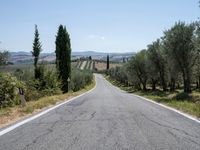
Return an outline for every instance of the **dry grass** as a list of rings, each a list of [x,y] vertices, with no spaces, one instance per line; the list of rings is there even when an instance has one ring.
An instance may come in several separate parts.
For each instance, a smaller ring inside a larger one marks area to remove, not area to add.
[[[141,92],[136,92],[135,94],[148,98],[155,101],[159,103],[161,103],[174,108],[181,111],[189,114],[194,116],[198,118],[200,118],[200,101],[197,101],[195,100],[200,98],[200,94],[197,95],[199,96],[194,97],[192,93],[191,96],[190,94],[191,98],[190,100],[178,100],[171,96],[175,94],[169,94],[171,93],[164,95],[155,95],[154,93],[150,92],[143,92],[139,91]]]
[[[171,107],[194,116],[195,117],[200,118],[200,92],[194,92],[190,94],[189,93],[190,99],[183,99],[177,100],[176,98],[177,94],[181,94],[179,93],[164,92],[159,90],[155,91],[136,91],[134,88],[123,85],[115,80],[112,79],[108,76],[105,77],[105,78],[114,85],[117,86],[123,90],[127,91],[127,92],[136,94],[147,98],[157,102],[160,103],[164,104]]]
[[[95,86],[95,81],[93,81],[92,84],[91,84],[87,86],[83,89],[79,91],[75,92],[69,92],[69,93],[52,96],[43,97],[37,100],[38,101],[33,101],[27,102],[26,106],[25,107],[15,106],[10,108],[6,108],[0,109],[0,128],[4,127],[19,120],[34,114],[48,108],[53,106],[54,105],[70,99],[73,97],[77,96],[91,89]]]
[[[99,63],[95,62],[95,68],[96,68],[100,71],[102,70],[106,70],[107,65],[106,62],[97,62]],[[118,66],[121,66],[121,64],[114,63],[110,63],[109,67],[112,68],[114,68]]]

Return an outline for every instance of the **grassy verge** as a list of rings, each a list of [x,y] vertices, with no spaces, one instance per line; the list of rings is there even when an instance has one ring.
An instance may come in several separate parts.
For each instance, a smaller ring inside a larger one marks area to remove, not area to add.
[[[132,87],[128,87],[120,83],[115,80],[111,79],[109,76],[105,76],[106,79],[114,85],[119,87],[121,89],[126,91],[130,93],[133,93],[137,95],[142,96],[144,97],[165,105],[172,107],[176,109],[194,116],[198,118],[200,118],[200,93],[198,92],[194,92],[190,94],[188,99],[177,99],[176,96],[181,93],[173,92],[165,92],[157,90],[158,91],[150,91],[152,90],[146,91],[137,91],[133,88]]]
[[[17,106],[5,108],[0,109],[0,127],[3,127],[10,124],[15,122],[23,118],[31,115],[41,111],[41,110],[45,109],[54,105],[70,99],[73,97],[77,96],[84,93],[84,92],[88,91],[94,87],[95,86],[95,82],[93,79],[93,81],[90,85],[84,86],[86,87],[76,92],[71,92],[64,94],[57,95],[44,97],[41,98],[36,101],[31,101],[27,102],[26,106],[22,108],[23,107]]]

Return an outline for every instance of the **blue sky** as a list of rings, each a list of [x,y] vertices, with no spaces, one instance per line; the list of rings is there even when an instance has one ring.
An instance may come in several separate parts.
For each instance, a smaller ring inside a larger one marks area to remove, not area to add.
[[[146,47],[150,43],[163,35],[163,31],[170,28],[177,21],[184,21],[188,23],[197,20],[200,15],[200,9],[198,6],[198,0],[1,0],[0,7],[0,49],[6,49],[12,51],[32,51],[32,44],[34,36],[34,24],[38,24],[38,27],[42,44],[43,52],[54,52],[55,46],[55,36],[57,32],[57,28],[61,24],[65,25],[71,37],[72,47],[72,51],[82,51],[91,50],[105,52],[129,52],[138,51]]]

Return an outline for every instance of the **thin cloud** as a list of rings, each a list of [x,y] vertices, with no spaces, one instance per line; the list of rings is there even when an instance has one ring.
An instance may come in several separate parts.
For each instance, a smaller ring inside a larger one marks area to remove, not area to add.
[[[90,39],[92,39],[97,38],[95,37],[97,36],[92,34],[87,37]]]
[[[105,37],[103,36],[101,36],[101,40],[105,40]]]
[[[105,36],[102,36],[91,34],[87,36],[87,39],[91,39],[100,40],[105,40]]]

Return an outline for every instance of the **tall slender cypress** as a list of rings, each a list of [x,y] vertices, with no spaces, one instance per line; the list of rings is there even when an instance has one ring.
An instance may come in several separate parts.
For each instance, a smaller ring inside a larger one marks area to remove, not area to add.
[[[107,55],[107,71],[109,68],[109,55]]]
[[[35,73],[35,77],[36,79],[39,78],[38,70],[37,66],[39,58],[40,52],[42,51],[41,44],[39,36],[39,31],[38,33],[37,25],[35,25],[35,35],[33,45],[33,51],[31,51],[33,58],[34,56],[34,61]]]
[[[58,32],[56,38],[56,52],[55,50],[56,56],[56,67],[58,71],[59,75],[60,80],[61,78],[62,84],[62,88],[63,92],[68,92],[68,77],[70,80],[71,72],[71,47],[70,38],[68,33],[66,29],[67,28],[62,25],[60,25],[58,29]]]

